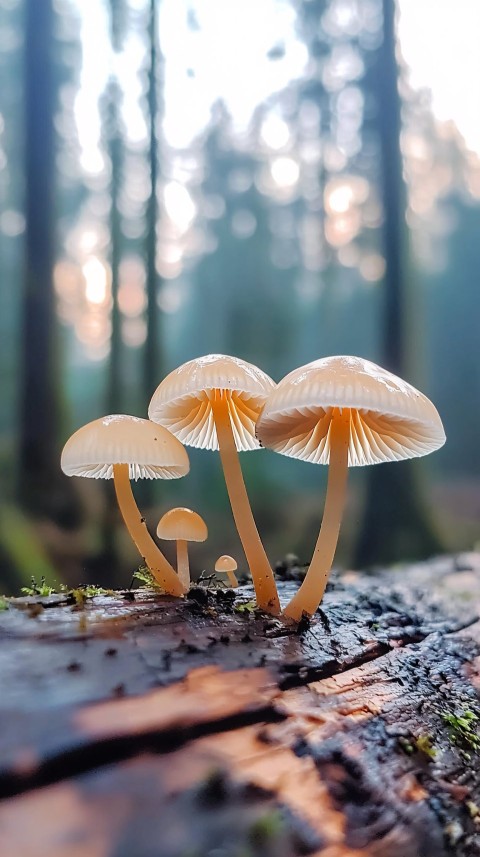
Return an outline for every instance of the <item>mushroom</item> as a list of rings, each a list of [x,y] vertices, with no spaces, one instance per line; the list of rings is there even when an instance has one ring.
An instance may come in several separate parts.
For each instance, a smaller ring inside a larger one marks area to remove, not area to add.
[[[312,362],[293,371],[283,379],[269,396],[257,425],[257,436],[263,445],[285,455],[318,464],[329,464],[328,483],[323,520],[311,563],[303,583],[285,610],[288,617],[298,621],[304,613],[311,615],[316,611],[324,594],[336,547],[345,501],[348,466],[359,466],[423,456],[441,447],[446,438],[438,412],[430,400],[409,384],[369,361],[358,357],[334,356]]]
[[[151,537],[133,496],[129,479],[170,479],[182,477],[189,472],[188,454],[182,444],[167,430],[147,420],[127,415],[109,415],[86,424],[73,434],[64,446],[61,457],[61,468],[66,475],[102,479],[113,479],[118,503],[127,528],[133,541],[159,585],[169,594],[178,596],[183,594],[184,590],[175,571]]]
[[[271,378],[255,366],[235,357],[214,354],[189,361],[168,375],[156,389],[149,407],[149,418],[165,426],[185,444],[195,447],[219,451],[233,515],[252,576],[259,608],[276,615],[280,609],[273,573],[258,532],[247,495],[237,451],[257,450],[260,445],[255,436],[255,424],[265,401],[275,386]]]
[[[177,570],[180,581],[185,590],[188,591],[190,584],[190,577],[188,551],[188,541],[203,542],[208,538],[208,530],[206,524],[199,514],[187,508],[173,508],[162,516],[157,527],[157,536],[164,540],[177,540]]]
[[[228,555],[222,555],[217,560],[215,564],[215,572],[222,572],[226,573],[230,584],[232,588],[238,587],[238,581],[235,572],[238,566],[236,560],[232,557]]]

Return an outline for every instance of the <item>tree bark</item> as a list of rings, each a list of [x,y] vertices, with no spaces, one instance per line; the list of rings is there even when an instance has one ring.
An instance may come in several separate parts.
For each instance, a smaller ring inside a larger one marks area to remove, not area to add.
[[[0,710],[0,851],[3,857],[68,857],[74,841],[77,857],[105,854],[168,857],[213,852],[290,857],[309,854],[321,857],[472,857],[478,853],[480,798],[478,692],[480,677],[480,555],[473,554],[371,576],[351,572],[332,578],[321,609],[310,623],[294,626],[252,611],[252,587],[217,592],[195,587],[186,600],[167,599],[142,591],[93,598],[78,605],[70,595],[17,599],[0,616],[3,674]],[[282,600],[287,602],[299,583],[288,578],[278,584]],[[297,577],[296,570],[278,569],[283,578]]]

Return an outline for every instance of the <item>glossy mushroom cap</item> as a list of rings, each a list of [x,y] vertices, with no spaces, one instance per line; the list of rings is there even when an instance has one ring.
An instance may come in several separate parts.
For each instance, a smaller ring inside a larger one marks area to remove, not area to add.
[[[61,458],[61,469],[69,476],[79,476],[98,479],[111,479],[113,475],[113,464],[129,464],[129,479],[172,479],[182,477],[189,472],[189,462],[187,452],[181,443],[167,430],[147,420],[127,415],[109,415],[89,423],[74,433],[64,446]]]
[[[157,535],[160,539],[169,540],[177,540],[203,542],[208,538],[208,530],[206,524],[199,514],[187,508],[178,507],[170,510],[162,516],[157,527]]]
[[[234,571],[238,568],[236,560],[232,557],[228,555],[221,555],[217,560],[215,564],[215,572],[225,572]]]
[[[362,358],[346,356],[336,356],[318,360],[294,370],[281,381],[269,396],[256,428],[258,438],[263,445],[288,456],[319,464],[328,464],[330,456],[329,431],[333,408],[351,408],[351,423],[348,462],[349,466],[359,466],[423,456],[441,447],[445,442],[445,434],[438,412],[430,400],[411,385],[373,363]]]
[[[184,364],[169,374],[161,383],[153,395],[148,412],[149,418],[167,428],[187,445],[204,449],[218,449],[218,441],[211,408],[211,401],[218,392],[227,391],[232,429],[237,450],[244,451],[260,448],[255,435],[255,423],[267,397],[275,387],[273,380],[254,365],[235,357],[215,354],[194,359]]]

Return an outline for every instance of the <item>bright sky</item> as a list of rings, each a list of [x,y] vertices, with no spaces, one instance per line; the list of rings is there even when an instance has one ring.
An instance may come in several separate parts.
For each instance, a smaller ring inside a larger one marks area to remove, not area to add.
[[[161,42],[166,61],[165,92],[165,130],[168,141],[175,146],[185,147],[208,121],[212,103],[221,98],[226,102],[238,127],[246,126],[256,105],[302,73],[307,58],[304,46],[296,37],[294,29],[294,11],[287,0],[195,0],[194,9],[200,30],[187,28],[187,13],[192,4],[184,0],[162,0],[160,22]],[[400,0],[400,37],[403,54],[411,70],[411,81],[414,87],[428,87],[432,92],[433,110],[440,119],[454,119],[470,147],[480,152],[480,53],[477,46],[480,29],[480,0]],[[97,145],[100,127],[94,105],[103,91],[107,77],[113,70],[118,76],[125,94],[124,112],[128,136],[134,141],[144,138],[146,130],[138,103],[140,84],[138,73],[143,57],[143,45],[139,35],[131,32],[121,56],[112,59],[105,47],[108,29],[104,5],[95,0],[74,0],[82,15],[82,36],[85,47],[80,92],[77,99],[76,112],[82,149],[82,165],[94,173],[103,167]],[[276,43],[285,45],[285,56],[273,63],[268,60],[267,53]],[[145,0],[131,0],[131,4],[143,9]]]
[[[426,87],[432,90],[433,110],[440,120],[454,119],[468,146],[480,153],[480,52],[478,46],[478,39],[480,31],[480,0],[400,0],[400,10],[399,33],[404,57],[411,70],[411,82],[415,88]]]

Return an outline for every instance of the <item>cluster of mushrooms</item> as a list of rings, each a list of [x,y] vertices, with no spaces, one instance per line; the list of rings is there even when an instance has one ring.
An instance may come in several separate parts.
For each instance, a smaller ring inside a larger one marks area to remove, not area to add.
[[[189,470],[189,460],[184,445],[219,451],[232,511],[254,584],[258,608],[277,616],[281,611],[274,575],[256,526],[243,479],[238,453],[266,447],[282,454],[308,462],[330,465],[323,520],[312,560],[301,587],[283,611],[285,616],[296,621],[315,613],[323,597],[334,556],[345,502],[348,467],[419,457],[442,447],[446,436],[438,412],[430,400],[411,385],[369,361],[358,357],[338,356],[319,359],[293,371],[277,384],[257,367],[238,358],[222,355],[209,355],[189,361],[169,374],[156,389],[148,410],[148,420],[126,415],[109,415],[85,425],[70,438],[62,452],[61,467],[67,475],[109,479],[113,477],[118,503],[129,533],[154,577],[168,595],[183,596],[188,590],[190,580],[186,542],[191,539],[208,535],[203,521],[190,510],[172,510],[160,521],[158,536],[177,539],[178,553],[177,572],[151,537],[133,496],[130,480],[183,477]],[[220,557],[220,570],[233,572],[224,564],[231,558]]]

